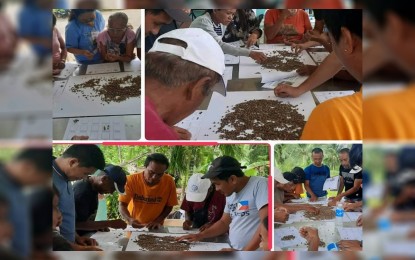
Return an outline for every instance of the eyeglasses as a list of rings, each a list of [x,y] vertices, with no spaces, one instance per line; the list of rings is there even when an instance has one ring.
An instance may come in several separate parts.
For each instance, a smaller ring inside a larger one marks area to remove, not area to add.
[[[108,31],[112,33],[120,33],[125,32],[127,28],[126,27],[121,29],[112,28],[108,28]]]

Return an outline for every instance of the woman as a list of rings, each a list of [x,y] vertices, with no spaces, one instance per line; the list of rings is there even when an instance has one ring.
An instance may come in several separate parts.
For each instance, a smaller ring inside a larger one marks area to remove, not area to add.
[[[65,43],[59,31],[56,27],[56,23],[57,19],[55,15],[53,13],[53,33],[52,44],[53,66],[53,75],[57,75],[58,74],[65,68],[65,64],[67,55],[67,51],[65,45]]]
[[[291,43],[298,43],[303,39],[303,35],[308,31],[312,29],[308,14],[304,10],[298,9],[271,9],[266,12],[265,16],[264,29],[268,44],[283,43],[287,43],[287,41]]]
[[[221,40],[225,33],[226,27],[232,21],[234,16],[236,12],[236,9],[209,9],[206,13],[200,16],[194,20],[190,26],[192,28],[201,28],[212,36],[218,43],[222,49],[224,53],[236,56],[245,56],[250,57],[258,62],[262,62],[266,60],[266,56],[265,53],[252,51],[246,48],[236,47]]]
[[[105,28],[105,21],[101,13],[94,9],[72,9],[68,24],[66,27],[66,46],[68,51],[74,54],[78,63],[87,64],[100,63],[102,60],[101,56],[98,50],[97,40],[98,34]]]
[[[128,16],[122,12],[118,12],[111,15],[108,20],[108,29],[104,31],[99,34],[97,39],[100,52],[104,60],[112,62],[117,61],[129,62],[135,58],[134,50],[135,44],[135,35],[134,31],[127,27],[128,23]]]
[[[259,21],[256,16],[254,11],[251,9],[237,9],[233,22],[229,23],[226,30],[225,34],[223,37],[223,42],[233,42],[241,40],[246,43],[246,46],[249,47],[257,43],[258,39],[262,36],[262,31],[259,27]]]

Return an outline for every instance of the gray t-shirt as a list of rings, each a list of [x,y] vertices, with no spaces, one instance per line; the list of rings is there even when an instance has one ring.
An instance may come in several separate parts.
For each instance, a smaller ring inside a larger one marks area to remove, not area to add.
[[[224,212],[230,215],[232,221],[230,225],[229,238],[231,245],[234,249],[240,250],[251,241],[260,223],[259,210],[264,206],[268,204],[268,184],[266,178],[254,176],[250,178],[246,186],[238,193],[234,193],[230,196],[226,198],[226,204]]]

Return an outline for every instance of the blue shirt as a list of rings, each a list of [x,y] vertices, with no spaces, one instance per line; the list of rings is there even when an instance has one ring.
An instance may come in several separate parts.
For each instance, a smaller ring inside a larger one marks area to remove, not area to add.
[[[68,179],[66,175],[57,165],[53,160],[53,183],[59,192],[60,193],[59,204],[59,208],[62,214],[63,220],[62,218],[62,223],[60,227],[60,234],[66,239],[71,242],[75,242],[75,204],[73,188],[71,183]]]
[[[42,9],[32,5],[24,6],[19,15],[19,36],[26,37],[43,38],[50,41],[52,34],[52,14],[50,9]],[[32,49],[37,55],[41,57],[50,56],[52,51],[51,45],[47,47],[41,44],[31,44]]]
[[[102,15],[99,11],[95,11],[96,17],[94,27],[84,24],[75,19],[69,22],[65,29],[66,45],[67,48],[74,48],[78,49],[87,50],[94,54],[93,59],[89,60],[86,56],[82,55],[74,55],[78,63],[87,64],[100,63],[102,59],[97,47],[97,37],[100,32],[104,29],[105,25],[105,21]]]
[[[0,166],[0,191],[4,197],[8,200],[9,204],[9,220],[13,227],[12,248],[14,252],[25,258],[29,257],[30,252],[31,248],[31,224],[30,219],[29,206],[27,200],[22,191],[22,187],[15,182],[10,178],[8,173],[4,170],[3,166]]]
[[[327,195],[327,191],[323,191],[323,186],[327,178],[330,178],[330,172],[329,168],[325,165],[318,167],[313,164],[310,165],[304,169],[306,175],[305,179],[309,181],[309,185],[314,194],[318,197],[322,197]],[[307,191],[307,197],[311,197],[309,193]]]

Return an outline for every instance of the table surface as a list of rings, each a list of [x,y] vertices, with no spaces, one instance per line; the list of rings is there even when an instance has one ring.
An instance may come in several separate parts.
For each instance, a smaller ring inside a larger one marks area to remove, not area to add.
[[[263,83],[261,83],[261,78],[243,79],[238,79],[239,71],[239,64],[225,66],[233,66],[232,79],[227,82],[227,91],[268,91],[271,89],[262,88]],[[350,81],[331,78],[310,92],[325,91],[340,91],[349,90],[358,91],[362,85],[357,81]],[[208,95],[198,109],[201,110],[207,110],[208,106],[212,95]],[[310,48],[307,52],[311,51],[316,52],[323,51],[322,48]],[[319,104],[317,100],[313,94],[314,100],[317,106]]]
[[[290,224],[284,224],[274,223],[274,245],[275,243],[275,235],[278,229],[288,227],[294,227],[298,229],[298,230],[302,227],[306,226],[310,226],[319,229],[319,236],[321,241],[325,242],[326,246],[331,243],[341,241],[340,236],[336,225],[335,218],[331,220],[312,220],[295,222]],[[287,251],[306,251],[307,247],[304,245],[299,245],[295,246],[286,248],[282,248],[282,250]],[[342,227],[348,228],[357,227],[355,221],[349,221],[345,214],[343,221]],[[327,206],[327,200],[321,205]],[[287,203],[290,204],[299,204],[297,203]],[[324,248],[320,248],[321,251]]]
[[[179,234],[176,232],[171,232],[168,228],[181,228],[184,220],[180,219],[166,219],[162,228],[158,230],[154,230],[150,232],[146,231],[125,231],[121,229],[112,230],[111,232],[97,232],[92,236],[97,235],[96,241],[102,246],[101,248],[105,251],[110,251],[119,246],[119,250],[125,251],[132,235],[143,234],[155,234],[159,233],[164,234]],[[229,244],[229,239],[227,233],[219,236],[202,240],[201,242],[220,243],[224,243]],[[190,231],[183,231],[180,235],[187,235],[183,232],[194,233],[198,233],[197,229],[194,229]]]
[[[139,140],[141,137],[141,115],[120,115],[124,118],[126,133],[126,140]],[[66,129],[70,118],[53,118],[53,140],[63,140]],[[72,76],[80,76],[85,75],[88,65],[84,64],[77,68],[74,72]],[[140,60],[136,59],[130,63],[132,69],[139,71],[141,67]],[[120,72],[124,72],[124,62],[118,62],[120,67]],[[59,80],[65,80],[65,79],[56,79]],[[94,75],[100,75],[99,73]]]

